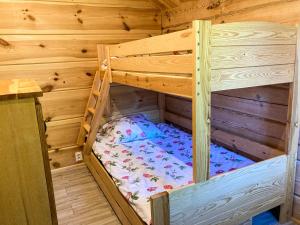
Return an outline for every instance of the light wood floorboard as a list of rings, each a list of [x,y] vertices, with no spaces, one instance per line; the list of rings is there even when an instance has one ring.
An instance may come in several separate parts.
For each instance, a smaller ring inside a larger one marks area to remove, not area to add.
[[[84,164],[80,164],[78,165],[55,170],[52,173],[53,182],[59,225],[120,225],[119,221],[94,179]]]

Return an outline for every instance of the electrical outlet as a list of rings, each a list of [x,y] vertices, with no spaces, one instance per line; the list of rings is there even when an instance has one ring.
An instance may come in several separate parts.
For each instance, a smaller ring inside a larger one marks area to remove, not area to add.
[[[83,160],[83,156],[81,151],[77,151],[79,152],[75,152],[75,161],[77,162],[81,162]]]

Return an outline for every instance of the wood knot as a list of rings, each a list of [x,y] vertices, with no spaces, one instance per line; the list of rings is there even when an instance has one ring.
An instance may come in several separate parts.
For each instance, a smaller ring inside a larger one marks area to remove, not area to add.
[[[35,21],[36,20],[35,17],[29,14],[27,16],[31,21]]]
[[[59,162],[53,162],[52,165],[54,168],[59,168],[61,166]]]
[[[49,116],[45,118],[45,122],[50,122],[52,118]]]
[[[41,88],[43,92],[51,92],[52,91],[54,87],[51,85],[47,85],[43,87],[41,87]]]
[[[122,21],[123,26],[126,31],[130,31],[131,30],[127,23],[123,22]]]
[[[211,2],[207,8],[207,10],[211,10],[216,8],[220,6],[221,3],[220,0],[215,1]]]
[[[5,40],[1,38],[0,39],[0,45],[4,46],[5,47],[11,46],[10,45],[10,43]]]

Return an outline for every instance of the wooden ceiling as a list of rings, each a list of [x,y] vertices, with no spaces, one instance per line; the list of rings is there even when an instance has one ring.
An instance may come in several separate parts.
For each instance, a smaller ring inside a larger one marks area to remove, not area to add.
[[[174,8],[180,6],[181,3],[192,1],[196,1],[194,0],[151,0],[155,5],[161,9],[169,9]]]

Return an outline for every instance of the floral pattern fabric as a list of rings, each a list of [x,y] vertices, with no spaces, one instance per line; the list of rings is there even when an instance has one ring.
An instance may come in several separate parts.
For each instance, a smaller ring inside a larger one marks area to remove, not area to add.
[[[172,126],[164,123],[156,125],[164,135],[164,137],[140,140],[121,144],[116,143],[113,137],[102,132],[97,134],[96,142],[93,144],[94,153],[103,164],[112,177],[121,192],[130,203],[139,215],[147,224],[151,223],[151,215],[149,198],[154,194],[192,183],[192,139],[191,135]],[[211,144],[210,161],[210,175],[213,176],[219,174],[249,165],[254,162],[215,144]]]
[[[110,136],[110,138],[114,139],[114,142],[119,143],[125,143],[134,141],[154,138],[159,137],[164,137],[163,133],[150,121],[145,118],[141,113],[140,114],[128,116],[113,120],[104,125],[101,131],[102,135],[106,137]]]

